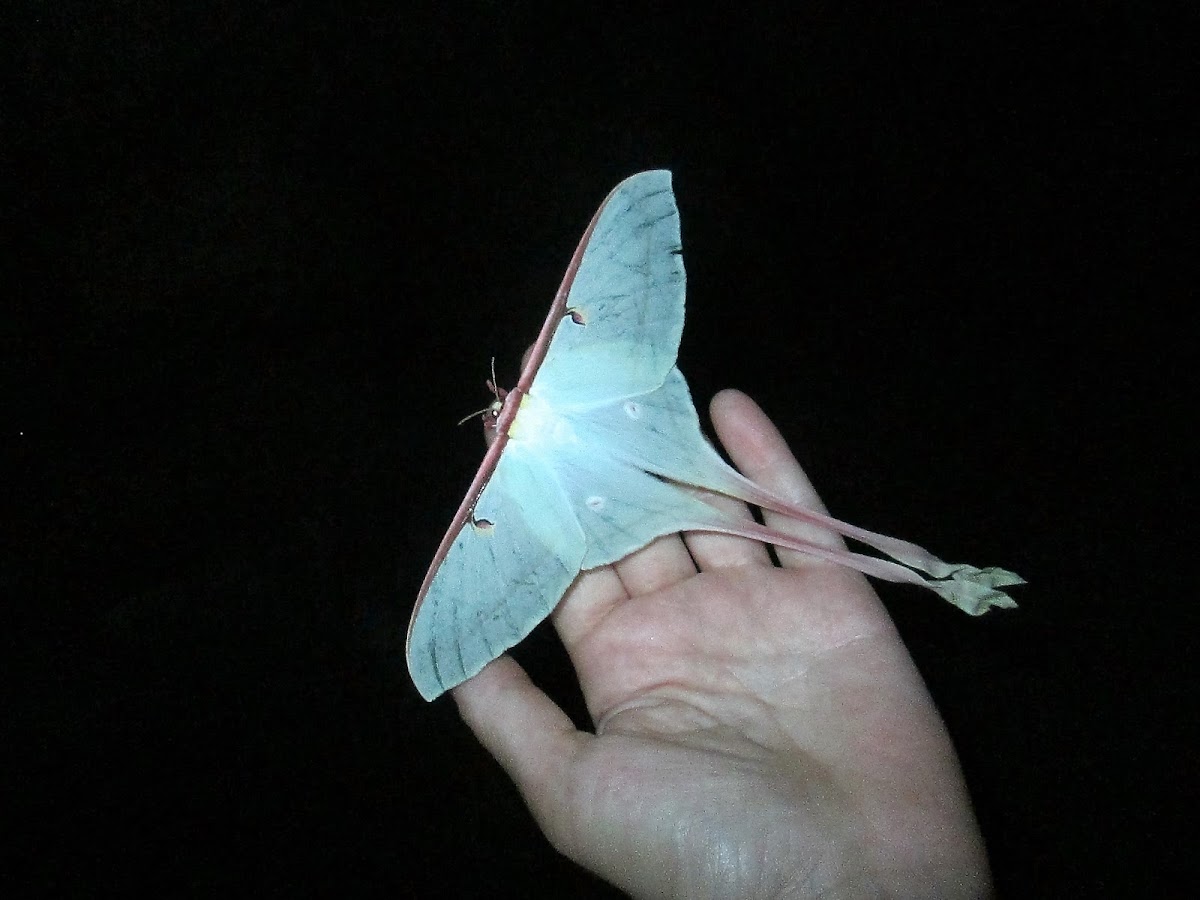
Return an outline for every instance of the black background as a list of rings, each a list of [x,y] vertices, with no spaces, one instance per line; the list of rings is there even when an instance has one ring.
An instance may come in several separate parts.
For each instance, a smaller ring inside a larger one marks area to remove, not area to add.
[[[6,895],[145,890],[199,896],[236,892],[410,896],[616,896],[548,847],[505,778],[443,700],[427,706],[406,679],[402,632],[424,570],[483,450],[475,430],[453,422],[488,399],[482,385],[494,354],[501,383],[511,383],[585,223],[612,185],[642,168],[672,168],[682,220],[690,306],[679,363],[700,403],[725,385],[747,389],[777,421],[836,516],[925,544],[944,557],[1008,566],[1028,578],[1019,609],[972,620],[910,588],[880,587],[958,745],[1002,894],[1013,896],[1151,896],[1190,863],[1184,809],[1193,804],[1194,668],[1184,653],[1196,621],[1183,527],[1182,393],[1194,364],[1173,349],[1191,328],[1164,303],[1195,292],[1180,263],[1197,248],[1180,220],[1196,198],[1178,21],[1144,6],[807,4],[785,13],[534,12],[492,3],[417,14],[403,4],[367,1],[336,4],[57,3],[9,7],[4,109],[3,532],[4,817],[17,827],[1,850]],[[568,663],[544,627],[518,656],[578,714]]]

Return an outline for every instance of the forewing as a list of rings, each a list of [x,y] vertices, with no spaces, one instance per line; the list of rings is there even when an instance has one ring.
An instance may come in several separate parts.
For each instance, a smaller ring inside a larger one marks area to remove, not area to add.
[[[682,261],[679,220],[669,172],[659,170],[641,173],[621,182],[601,207],[564,281],[565,307],[556,302],[558,317],[546,355],[535,375],[530,390],[560,411],[585,408],[600,402],[644,393],[658,387],[675,363],[684,320],[685,275]]]
[[[579,572],[586,551],[583,533],[553,473],[546,470],[543,462],[517,445],[508,445],[469,516],[452,541],[419,601],[408,633],[408,666],[419,691],[428,701],[469,678],[522,639],[551,612]]]

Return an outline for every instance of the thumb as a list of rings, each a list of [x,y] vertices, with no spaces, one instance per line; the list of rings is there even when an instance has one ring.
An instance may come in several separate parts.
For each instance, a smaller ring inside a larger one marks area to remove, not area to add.
[[[479,674],[453,689],[452,694],[462,718],[480,742],[505,770],[517,787],[547,837],[557,846],[562,846],[554,833],[569,817],[562,801],[572,793],[563,789],[576,754],[584,742],[593,737],[578,731],[567,715],[544,692],[534,685],[520,666],[506,654],[487,665]]]

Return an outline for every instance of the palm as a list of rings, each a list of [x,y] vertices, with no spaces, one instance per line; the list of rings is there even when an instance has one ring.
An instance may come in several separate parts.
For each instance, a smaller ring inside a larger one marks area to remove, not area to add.
[[[546,834],[563,852],[634,895],[737,897],[894,892],[978,895],[987,889],[986,865],[951,745],[925,688],[870,586],[859,574],[784,551],[776,568],[760,544],[726,536],[693,534],[662,539],[616,564],[581,577],[555,614],[555,623],[576,667],[597,734],[582,733],[505,657],[454,692],[465,719],[513,776]],[[820,502],[773,428],[746,397],[728,392],[713,403],[713,419],[735,463],[757,481],[813,506]],[[810,531],[804,536],[831,543],[828,535]]]

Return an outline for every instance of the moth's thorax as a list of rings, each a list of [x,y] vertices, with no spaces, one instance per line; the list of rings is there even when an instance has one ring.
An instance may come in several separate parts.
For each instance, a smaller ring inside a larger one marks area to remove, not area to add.
[[[576,439],[573,429],[567,419],[556,412],[549,404],[533,393],[526,393],[520,396],[519,407],[507,431],[509,440],[529,446],[557,445],[571,442]]]

